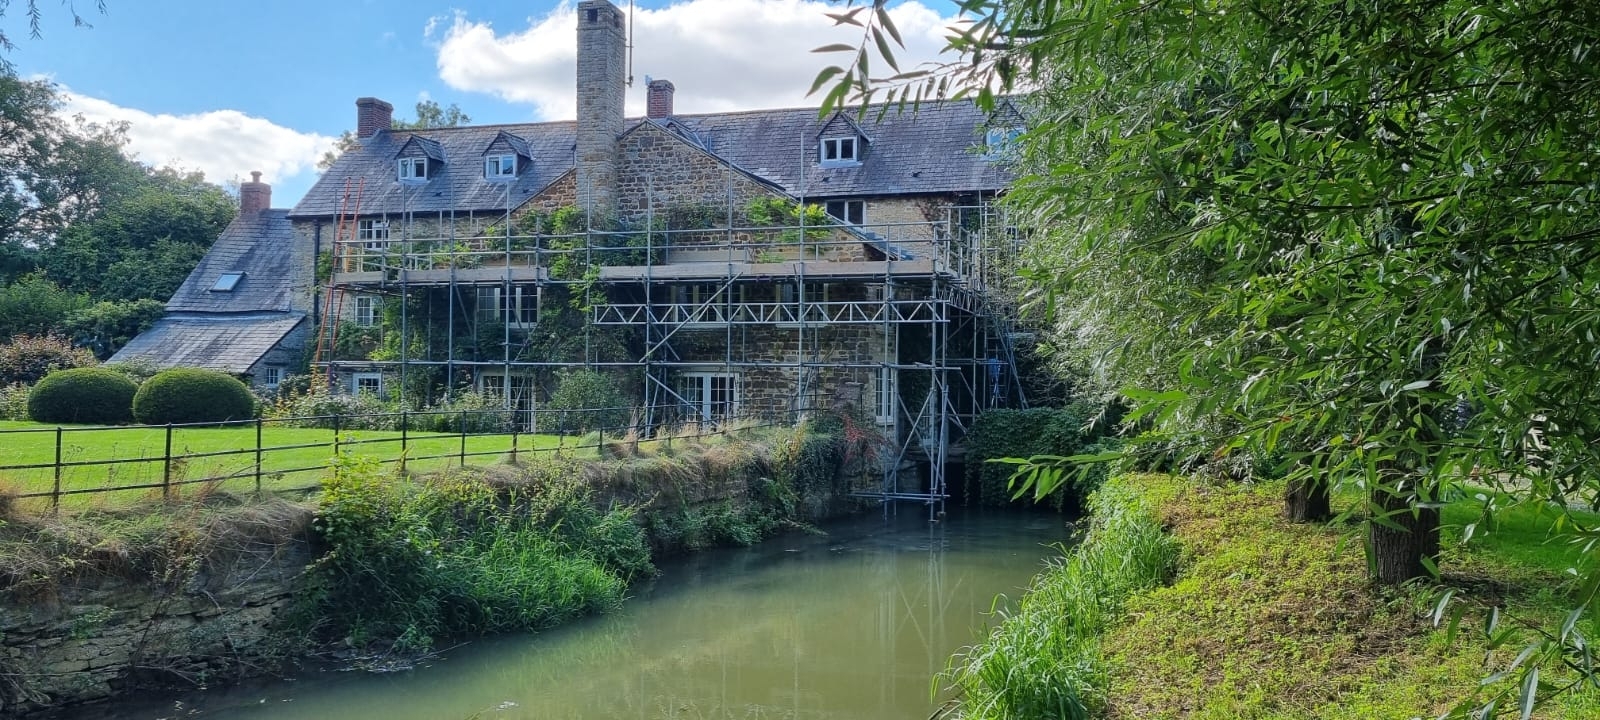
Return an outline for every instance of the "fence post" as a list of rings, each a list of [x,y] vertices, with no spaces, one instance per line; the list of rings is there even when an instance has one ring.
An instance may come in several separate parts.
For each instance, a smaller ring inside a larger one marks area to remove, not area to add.
[[[401,438],[402,452],[399,461],[399,471],[403,475],[405,471],[405,466],[408,453],[408,412],[402,409],[401,418]]]
[[[514,466],[517,462],[518,446],[518,435],[519,429],[517,424],[513,420],[512,429],[511,462]]]
[[[55,433],[55,456],[54,479],[51,501],[53,511],[59,510],[61,487],[63,452],[63,427],[57,426]]]
[[[258,495],[262,492],[263,434],[263,419],[259,417],[256,420],[256,426],[255,471],[255,490]]]
[[[461,467],[465,468],[466,446],[466,413],[464,410],[459,412],[459,418],[458,422],[460,431],[460,451],[459,460]]]
[[[338,457],[340,450],[340,446],[341,418],[341,414],[335,413],[333,416],[333,456]]]
[[[167,423],[165,427],[165,440],[164,457],[163,480],[163,500],[169,499],[170,494],[171,469],[172,453],[172,441],[173,427],[171,423]]]

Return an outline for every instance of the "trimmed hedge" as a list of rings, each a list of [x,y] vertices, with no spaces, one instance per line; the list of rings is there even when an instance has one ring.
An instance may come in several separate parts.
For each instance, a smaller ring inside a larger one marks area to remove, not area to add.
[[[51,423],[115,424],[130,422],[133,418],[133,401],[138,387],[127,377],[115,371],[96,367],[61,370],[50,373],[37,383],[28,396],[28,415],[33,421]]]
[[[134,417],[141,423],[154,424],[210,423],[254,418],[256,410],[256,400],[248,388],[238,379],[219,371],[190,368],[175,368],[159,372],[139,387],[132,404]]]

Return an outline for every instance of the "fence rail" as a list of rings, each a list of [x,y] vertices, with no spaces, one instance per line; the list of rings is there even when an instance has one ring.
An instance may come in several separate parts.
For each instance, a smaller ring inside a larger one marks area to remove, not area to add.
[[[112,426],[66,426],[0,429],[0,495],[16,500],[47,501],[51,510],[59,508],[64,498],[156,490],[165,500],[189,485],[225,486],[257,492],[309,492],[319,486],[303,481],[304,475],[328,470],[341,452],[359,452],[404,469],[439,469],[466,465],[469,459],[501,456],[514,462],[522,455],[563,452],[597,454],[610,443],[625,440],[666,443],[726,434],[730,431],[792,423],[796,418],[767,415],[722,418],[719,422],[688,423],[644,429],[632,424],[606,426],[593,420],[607,413],[632,413],[634,408],[602,408],[582,410],[459,410],[269,418],[214,423]],[[439,430],[453,425],[455,432]]]

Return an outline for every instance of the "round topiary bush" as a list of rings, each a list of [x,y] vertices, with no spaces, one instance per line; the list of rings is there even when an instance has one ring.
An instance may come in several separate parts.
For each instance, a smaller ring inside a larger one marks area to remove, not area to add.
[[[189,368],[173,368],[156,374],[139,387],[132,404],[134,417],[141,423],[152,424],[210,423],[253,418],[257,402],[249,389],[238,379],[219,371]]]
[[[54,371],[47,375],[36,384],[28,396],[28,416],[36,422],[57,423],[111,424],[130,422],[133,418],[132,406],[137,389],[135,383],[117,371],[96,367]]]

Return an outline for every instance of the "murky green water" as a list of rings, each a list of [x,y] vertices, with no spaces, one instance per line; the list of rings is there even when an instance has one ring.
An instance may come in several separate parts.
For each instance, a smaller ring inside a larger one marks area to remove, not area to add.
[[[287,681],[195,695],[157,705],[86,708],[80,717],[129,719],[199,717],[233,720],[544,720],[557,718],[923,720],[937,705],[930,695],[932,678],[994,618],[989,614],[998,593],[1014,598],[1066,535],[1059,517],[1033,514],[956,513],[940,524],[929,525],[919,506],[908,506],[894,519],[873,515],[827,526],[827,536],[792,534],[749,549],[707,552],[665,566],[659,580],[640,588],[620,612],[534,635],[497,638],[454,649],[424,668],[395,674],[322,673]]]

